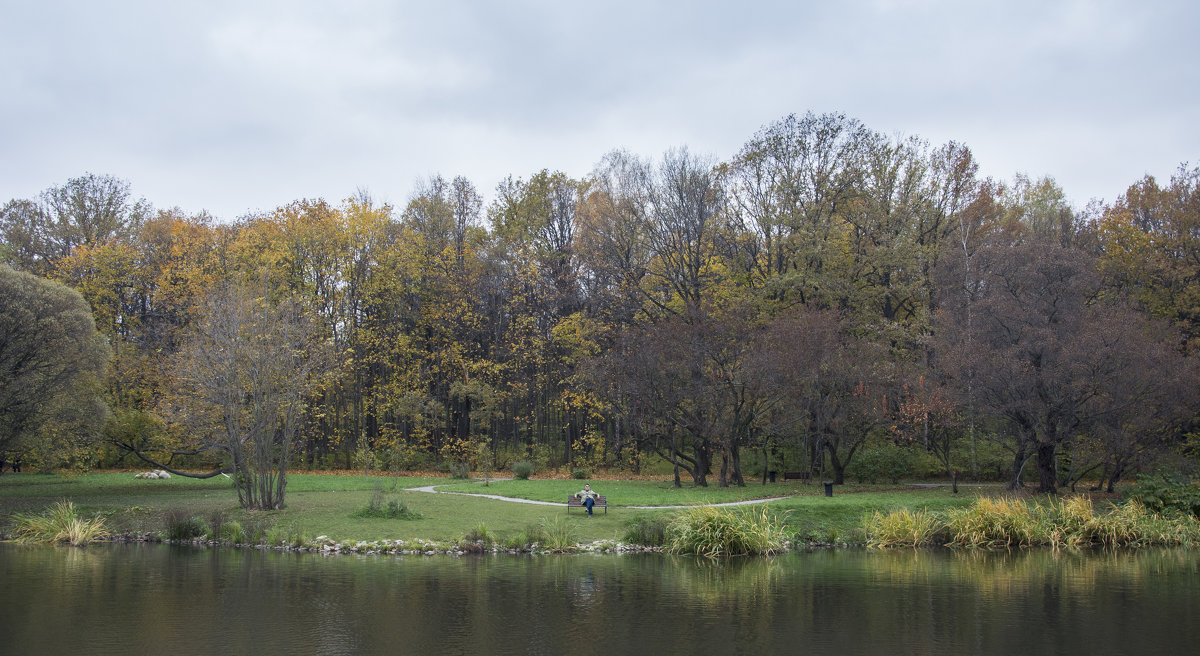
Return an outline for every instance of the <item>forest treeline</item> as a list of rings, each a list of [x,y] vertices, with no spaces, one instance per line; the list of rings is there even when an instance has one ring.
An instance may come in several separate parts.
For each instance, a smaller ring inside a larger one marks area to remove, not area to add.
[[[1136,181],[1112,204],[1073,208],[1052,178],[983,179],[967,146],[885,136],[842,114],[786,116],[761,128],[729,161],[716,161],[680,147],[650,160],[621,150],[608,153],[583,180],[546,170],[502,181],[487,204],[469,179],[433,177],[420,185],[403,208],[379,203],[363,191],[343,201],[301,200],[232,222],[148,207],[122,179],[89,174],[2,207],[0,257],[13,268],[58,281],[83,294],[112,350],[104,418],[7,436],[0,444],[4,457],[44,466],[133,464],[139,457],[178,468],[220,466],[203,447],[210,436],[185,401],[203,367],[189,348],[224,306],[249,296],[270,307],[295,307],[313,322],[300,348],[317,348],[331,363],[320,384],[304,390],[303,411],[295,417],[293,467],[499,468],[527,459],[542,467],[639,469],[662,457],[684,483],[744,484],[744,471],[803,470],[840,482],[855,466],[898,477],[897,466],[936,475],[997,476],[1050,491],[1085,480],[1112,484],[1140,468],[1196,462],[1200,323],[1200,170],[1183,165],[1165,185],[1151,177]]]

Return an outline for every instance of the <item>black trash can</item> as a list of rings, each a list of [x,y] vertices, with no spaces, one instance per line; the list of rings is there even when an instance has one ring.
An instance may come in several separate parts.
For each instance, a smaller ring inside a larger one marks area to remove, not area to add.
[[[834,482],[824,481],[825,492],[825,496],[829,497],[833,497],[833,488]]]
[[[777,472],[773,470],[768,471],[769,482],[773,483],[776,482],[776,476]]]

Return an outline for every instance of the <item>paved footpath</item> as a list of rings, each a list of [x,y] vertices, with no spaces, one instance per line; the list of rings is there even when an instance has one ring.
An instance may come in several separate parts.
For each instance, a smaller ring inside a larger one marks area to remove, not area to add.
[[[486,498],[495,500],[519,503],[562,507],[566,504],[562,502],[549,502],[486,494],[444,491],[436,490],[437,485],[431,485],[422,487],[406,488],[407,491],[447,494]],[[765,503],[776,500],[790,498],[789,495],[769,498],[711,504],[694,504],[698,505],[710,505],[718,507],[748,505]],[[661,509],[686,508],[691,506],[686,505],[636,506],[613,506],[622,508],[635,509]],[[495,480],[508,480],[506,479],[491,479]]]

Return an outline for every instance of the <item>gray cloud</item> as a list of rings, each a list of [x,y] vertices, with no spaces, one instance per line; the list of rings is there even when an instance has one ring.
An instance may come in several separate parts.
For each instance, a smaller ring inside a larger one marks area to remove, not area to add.
[[[986,174],[1006,178],[1018,171],[1054,175],[1077,203],[1096,196],[1110,200],[1146,172],[1167,177],[1180,161],[1199,159],[1200,133],[1196,126],[1200,12],[1191,2],[958,2],[935,0],[862,0],[844,3],[488,2],[233,2],[19,3],[6,1],[0,32],[0,83],[8,93],[0,108],[0,200],[27,196],[89,170],[121,176],[157,205],[210,210],[224,220],[305,197],[342,198],[362,186],[399,205],[417,180],[433,173],[466,174],[487,194],[504,175],[526,176],[544,167],[584,176],[605,151],[618,147],[653,156],[676,144],[726,159],[760,126],[793,111],[841,111],[880,131],[964,142],[975,150]]]

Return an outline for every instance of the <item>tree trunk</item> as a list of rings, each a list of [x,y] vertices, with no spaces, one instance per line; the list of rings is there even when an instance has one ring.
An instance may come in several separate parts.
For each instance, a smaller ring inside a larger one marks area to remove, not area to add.
[[[696,450],[696,461],[694,469],[691,473],[693,477],[694,486],[699,487],[708,487],[707,476],[711,468],[712,456],[708,446],[702,446]]]
[[[1052,443],[1039,443],[1036,451],[1039,474],[1039,493],[1055,494],[1057,490],[1056,461],[1056,445]]]
[[[1023,471],[1029,457],[1026,453],[1024,443],[1015,451],[1013,464],[1012,477],[1007,487],[1008,491],[1017,491],[1022,485]]]
[[[1125,470],[1125,466],[1119,464],[1114,467],[1113,473],[1108,479],[1106,490],[1107,493],[1114,493],[1115,485],[1121,478]]]
[[[672,429],[672,451],[673,477],[673,483],[675,488],[681,488],[680,467],[678,458],[677,441],[677,437],[674,431]]]
[[[827,443],[826,450],[829,454],[830,465],[833,472],[833,483],[837,485],[844,485],[844,474],[846,466],[842,463],[838,457],[835,449],[833,449],[831,444]]]
[[[732,470],[732,482],[739,487],[745,487],[745,482],[740,469],[740,448],[735,444],[730,447],[730,454]]]

